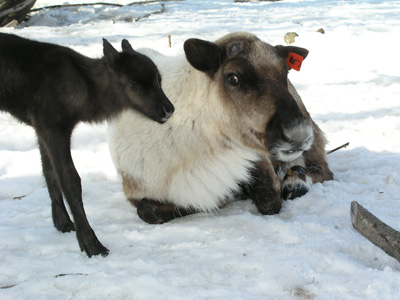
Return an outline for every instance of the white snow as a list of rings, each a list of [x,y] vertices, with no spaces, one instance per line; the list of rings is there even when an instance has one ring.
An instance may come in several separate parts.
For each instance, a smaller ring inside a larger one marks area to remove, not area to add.
[[[108,257],[89,258],[80,250],[74,233],[61,234],[52,225],[50,201],[41,171],[40,159],[33,130],[17,122],[8,114],[0,113],[0,299],[292,299],[400,299],[400,263],[369,242],[353,229],[350,220],[350,203],[355,200],[395,229],[400,230],[400,68],[399,60],[400,1],[352,0],[287,0],[276,2],[235,3],[231,0],[188,0],[165,3],[166,11],[135,22],[126,21],[161,9],[160,3],[119,8],[102,6],[48,10],[35,14],[27,24],[18,28],[1,28],[0,31],[68,46],[88,56],[97,57],[102,55],[102,37],[108,38],[119,50],[121,38],[127,38],[135,48],[148,47],[168,55],[182,53],[183,41],[192,37],[214,40],[232,31],[250,31],[270,44],[284,44],[283,35],[291,30],[299,34],[294,45],[311,50],[300,72],[291,71],[290,78],[298,90],[314,119],[327,134],[329,150],[349,141],[349,147],[329,155],[329,163],[336,180],[314,185],[309,193],[297,200],[285,202],[280,215],[261,216],[251,201],[238,201],[213,214],[197,214],[162,225],[149,225],[139,219],[134,208],[125,200],[121,184],[109,155],[104,124],[95,126],[81,125],[75,130],[72,149],[74,160],[82,179],[85,208],[90,222],[100,240],[111,251]],[[38,0],[35,7],[60,3],[56,1]],[[168,48],[168,34],[172,34],[172,48]],[[109,0],[115,3],[125,4],[132,1]],[[327,34],[315,32],[322,27]],[[86,2],[75,0],[68,3]]]

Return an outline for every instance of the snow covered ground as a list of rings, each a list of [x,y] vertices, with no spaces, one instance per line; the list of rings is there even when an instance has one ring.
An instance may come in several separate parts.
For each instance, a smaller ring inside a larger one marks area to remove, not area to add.
[[[349,141],[349,147],[329,155],[329,162],[336,180],[315,185],[307,195],[293,201],[285,202],[280,215],[262,217],[250,201],[237,202],[213,214],[198,214],[158,226],[146,224],[139,219],[134,208],[125,200],[120,181],[114,169],[108,150],[105,124],[95,126],[81,125],[75,131],[72,144],[74,161],[82,178],[84,203],[89,220],[101,242],[110,249],[110,256],[89,258],[80,251],[74,233],[61,234],[52,225],[50,201],[41,171],[40,159],[33,130],[17,122],[7,114],[0,113],[0,299],[252,299],[400,299],[400,264],[361,236],[352,227],[350,219],[350,203],[355,200],[395,229],[400,230],[400,70],[398,46],[400,34],[400,1],[332,0],[328,1],[288,0],[273,2],[234,3],[230,0],[188,0],[165,3],[165,12],[131,22],[136,18],[161,9],[160,3],[119,8],[102,6],[46,10],[33,16],[27,24],[16,29],[2,27],[0,31],[68,46],[91,57],[99,57],[102,53],[102,37],[108,38],[119,50],[121,38],[127,38],[135,48],[149,47],[168,55],[181,54],[183,42],[190,37],[214,40],[232,31],[251,31],[270,44],[284,44],[283,35],[291,30],[298,34],[295,45],[309,49],[310,53],[299,73],[291,71],[290,78],[297,88],[314,119],[327,134],[329,150]],[[36,7],[58,3],[54,1],[38,0]],[[168,34],[172,35],[172,48],[168,48]],[[109,0],[114,3],[126,4],[132,1]],[[326,34],[315,32],[322,27]]]

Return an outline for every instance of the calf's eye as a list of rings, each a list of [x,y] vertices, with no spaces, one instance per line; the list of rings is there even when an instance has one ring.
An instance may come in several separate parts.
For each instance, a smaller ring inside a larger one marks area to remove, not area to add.
[[[234,74],[229,74],[227,78],[228,83],[232,86],[236,86],[234,87],[240,86],[240,81],[238,77]]]
[[[130,87],[135,90],[139,89],[140,87],[140,85],[134,81],[133,80],[129,80]]]

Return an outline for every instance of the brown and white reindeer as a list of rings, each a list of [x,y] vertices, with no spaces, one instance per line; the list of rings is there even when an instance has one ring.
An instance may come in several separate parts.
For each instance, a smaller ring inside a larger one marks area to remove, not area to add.
[[[162,87],[168,97],[176,108],[174,116],[163,126],[148,120],[134,111],[126,111],[109,124],[109,141],[111,154],[116,167],[122,177],[124,191],[129,201],[137,207],[138,215],[147,223],[161,223],[196,212],[214,210],[244,190],[262,214],[276,214],[281,210],[282,198],[293,198],[302,194],[310,188],[311,183],[332,179],[332,174],[327,165],[325,153],[325,140],[322,132],[312,120],[300,98],[287,77],[289,69],[287,58],[294,53],[305,59],[309,51],[298,47],[271,46],[251,34],[242,32],[227,35],[214,43],[197,39],[188,39],[184,45],[185,57],[165,57],[153,51],[146,53],[157,64],[163,79]]]

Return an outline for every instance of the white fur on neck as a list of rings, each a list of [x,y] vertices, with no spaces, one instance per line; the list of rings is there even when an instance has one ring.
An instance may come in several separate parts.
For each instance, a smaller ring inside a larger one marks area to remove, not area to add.
[[[247,182],[250,178],[250,169],[254,166],[251,162],[259,159],[255,153],[239,149],[227,151],[218,156],[212,157],[195,162],[191,165],[189,170],[182,169],[171,178],[171,182],[168,199],[173,199],[176,205],[184,207],[190,207],[202,210],[208,210],[215,209],[236,191],[238,191],[240,182]]]

